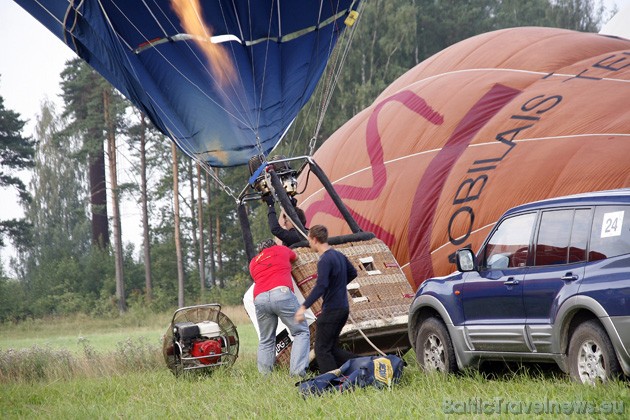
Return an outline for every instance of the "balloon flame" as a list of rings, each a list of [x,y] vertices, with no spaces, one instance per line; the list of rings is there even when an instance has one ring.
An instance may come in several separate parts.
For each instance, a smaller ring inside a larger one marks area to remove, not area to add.
[[[171,5],[173,9],[178,16],[182,26],[186,33],[192,35],[195,42],[205,54],[212,72],[220,85],[224,85],[228,81],[232,80],[235,74],[234,66],[225,48],[209,41],[213,33],[211,28],[204,23],[201,14],[201,8],[199,0],[172,0]]]

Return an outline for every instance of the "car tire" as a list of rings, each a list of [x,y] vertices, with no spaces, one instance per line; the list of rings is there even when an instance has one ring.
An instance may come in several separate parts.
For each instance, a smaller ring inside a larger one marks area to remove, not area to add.
[[[621,371],[620,366],[610,339],[601,325],[597,320],[589,320],[579,325],[576,329],[571,337],[568,354],[569,362],[569,371],[572,378],[577,381],[587,384],[595,384],[599,382],[606,382],[610,379],[619,375]]]
[[[430,372],[438,371],[444,373],[451,373],[457,371],[457,367],[454,350],[450,336],[443,322],[439,318],[432,317],[425,320],[420,324],[416,338],[415,348],[416,358],[419,364],[425,371]]]

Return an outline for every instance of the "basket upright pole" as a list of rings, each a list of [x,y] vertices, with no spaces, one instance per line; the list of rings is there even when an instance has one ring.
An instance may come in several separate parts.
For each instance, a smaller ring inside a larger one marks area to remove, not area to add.
[[[323,171],[312,158],[308,158],[309,167],[320,181],[332,199],[335,205],[340,212],[353,233],[364,232],[350,213],[341,199],[335,190],[333,185]]]

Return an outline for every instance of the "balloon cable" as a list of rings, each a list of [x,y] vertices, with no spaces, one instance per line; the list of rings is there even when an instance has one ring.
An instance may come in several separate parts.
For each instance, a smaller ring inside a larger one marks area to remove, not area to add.
[[[386,357],[386,354],[381,350],[369,339],[358,325],[354,320],[350,314],[347,316],[354,325],[361,335],[375,351],[381,355],[381,356]]]
[[[341,35],[344,36],[348,31],[347,39],[345,42],[344,49],[342,54],[337,53],[328,78],[327,79],[327,84],[323,96],[319,115],[315,130],[311,141],[309,145],[309,155],[312,156],[316,143],[316,139],[320,131],[334,92],[335,87],[339,79],[343,67],[347,58],[353,38],[355,34],[358,21],[356,22]],[[362,2],[358,7],[358,11],[364,7]],[[362,14],[359,11],[357,21]]]

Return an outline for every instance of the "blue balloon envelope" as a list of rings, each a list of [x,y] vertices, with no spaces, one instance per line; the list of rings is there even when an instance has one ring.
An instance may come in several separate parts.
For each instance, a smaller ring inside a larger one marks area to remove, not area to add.
[[[347,0],[240,0],[204,1],[200,5],[193,0],[86,0],[82,1],[42,0],[15,0],[19,4],[63,41],[151,119],[155,126],[174,140],[185,153],[212,166],[224,167],[245,164],[254,155],[267,154],[277,145],[313,92],[324,70],[339,36],[346,27],[344,20],[358,5],[359,1]],[[186,20],[175,10],[178,3],[192,5],[190,20]]]

